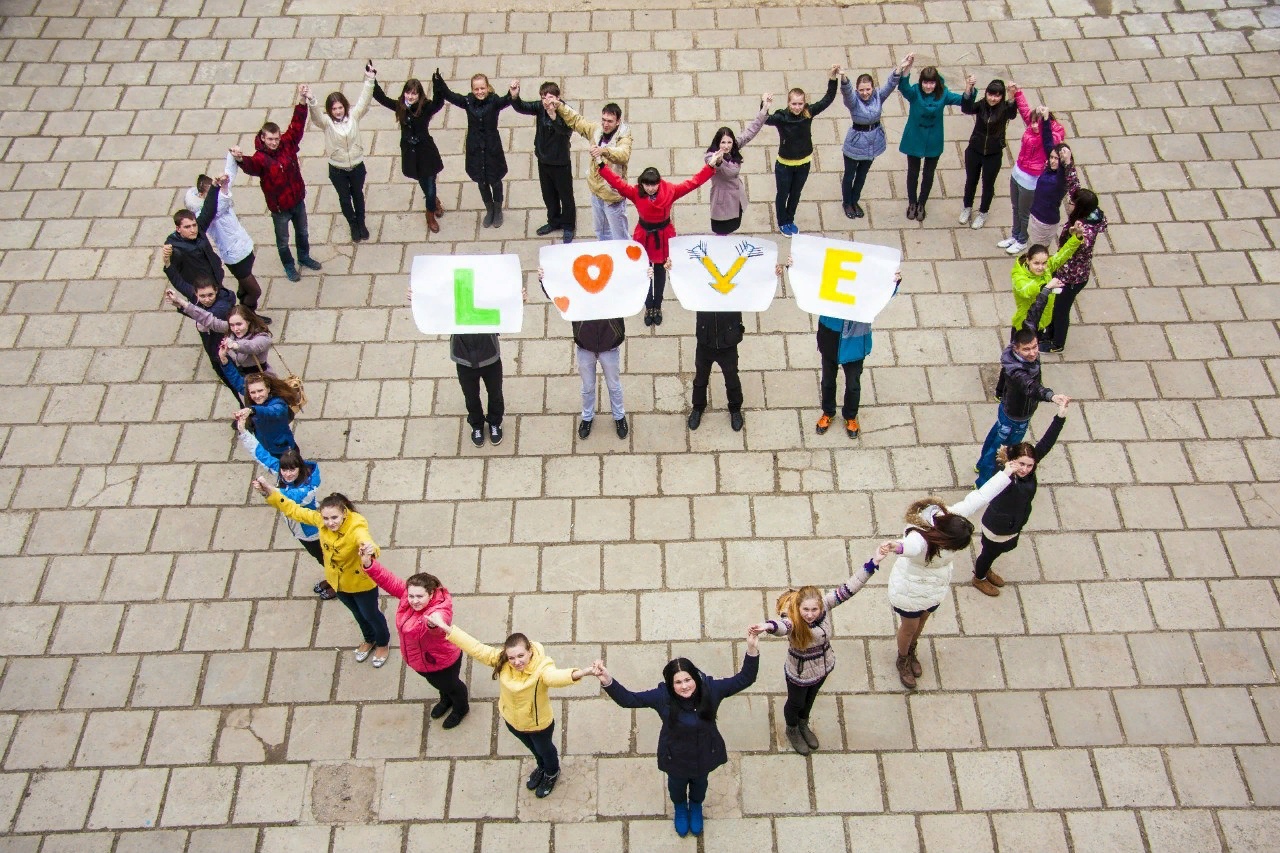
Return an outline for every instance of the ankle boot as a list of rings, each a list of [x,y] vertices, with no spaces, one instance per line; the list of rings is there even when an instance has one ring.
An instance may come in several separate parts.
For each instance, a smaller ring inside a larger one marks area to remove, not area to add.
[[[922,666],[916,654],[917,643],[913,642],[909,648],[907,656],[912,673],[917,678],[922,676]]]
[[[435,212],[428,210],[426,213],[426,221],[429,232],[434,233],[438,233],[440,229]]]
[[[912,670],[909,659],[907,655],[898,655],[896,661],[896,666],[899,677],[903,686],[909,689],[915,689],[917,685],[916,679]]]
[[[795,752],[803,756],[809,755],[811,751],[808,744],[801,734],[798,726],[786,726],[785,732],[791,746]]]
[[[502,183],[498,182],[494,187],[493,196],[494,202],[493,206],[494,210],[493,225],[494,228],[502,227],[503,221],[503,206],[504,196]]]
[[[437,197],[434,208],[434,214],[438,217],[442,217],[444,213],[441,201],[440,201],[439,197]]]
[[[820,744],[816,735],[809,727],[807,720],[800,720],[797,727],[802,737],[811,750],[817,750]]]
[[[482,227],[486,228],[493,227],[495,216],[495,210],[494,205],[490,203],[486,203],[486,213],[482,222]]]

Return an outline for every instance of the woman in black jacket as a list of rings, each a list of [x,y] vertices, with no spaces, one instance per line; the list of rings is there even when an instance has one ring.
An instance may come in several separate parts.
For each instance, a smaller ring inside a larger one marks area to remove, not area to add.
[[[963,113],[975,116],[975,124],[964,155],[966,178],[963,197],[963,209],[958,219],[959,225],[969,224],[972,229],[980,229],[985,222],[994,197],[995,183],[1001,168],[1007,125],[1019,113],[1013,97],[1017,90],[1016,85],[1009,83],[1007,92],[1004,80],[994,79],[988,83],[982,101],[977,100],[976,89],[968,90],[963,97],[960,106]],[[982,194],[978,213],[970,221],[979,178],[982,182]]]
[[[777,193],[775,203],[779,231],[786,236],[794,236],[799,233],[794,221],[802,190],[809,176],[813,155],[812,119],[833,104],[841,71],[840,66],[832,66],[825,94],[819,101],[809,104],[804,90],[795,87],[788,92],[787,108],[773,111],[766,120],[766,124],[778,128],[779,142],[774,170]],[[767,109],[773,102],[767,94],[760,109]]]
[[[470,178],[477,183],[486,209],[482,227],[500,227],[502,223],[503,188],[502,181],[508,170],[498,125],[500,112],[512,104],[512,93],[496,95],[486,75],[478,73],[471,78],[471,94],[464,95],[451,91],[437,70],[433,77],[433,88],[436,96],[465,111],[469,120],[465,144],[465,170]]]
[[[1013,466],[1010,485],[990,502],[981,519],[981,549],[974,565],[974,586],[987,596],[998,596],[1006,581],[990,567],[999,556],[1015,549],[1021,532],[1029,518],[1037,488],[1036,467],[1048,454],[1053,447],[1064,424],[1069,401],[1061,404],[1049,427],[1034,446],[1026,441],[1002,448],[997,455],[997,464],[1004,466],[1011,462]]]
[[[419,79],[411,78],[404,84],[399,101],[389,98],[375,78],[374,98],[383,106],[394,111],[401,130],[402,175],[418,181],[424,194],[428,229],[432,234],[439,231],[437,218],[444,214],[437,194],[436,177],[443,169],[442,159],[430,132],[429,124],[433,116],[443,108],[443,102],[437,90],[429,101]]]
[[[600,681],[609,697],[622,708],[653,708],[662,720],[657,749],[658,768],[668,775],[668,790],[674,805],[674,826],[679,836],[700,835],[703,830],[702,804],[706,796],[709,773],[728,761],[726,745],[716,725],[717,708],[721,702],[753,685],[758,673],[758,629],[753,625],[748,631],[746,655],[739,673],[727,679],[716,679],[706,675],[684,657],[671,660],[663,669],[664,683],[650,690],[634,693],[612,678],[602,661],[595,661],[590,670]]]

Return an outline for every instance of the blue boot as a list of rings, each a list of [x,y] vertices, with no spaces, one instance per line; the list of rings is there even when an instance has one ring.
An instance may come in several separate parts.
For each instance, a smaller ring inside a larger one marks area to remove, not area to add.
[[[693,835],[698,836],[702,834],[704,826],[702,807],[702,803],[691,803],[689,806],[689,828]]]
[[[690,827],[690,809],[688,805],[683,803],[674,804],[674,821],[675,829],[679,836],[684,837],[688,834]],[[699,826],[701,825],[700,810],[699,812]]]

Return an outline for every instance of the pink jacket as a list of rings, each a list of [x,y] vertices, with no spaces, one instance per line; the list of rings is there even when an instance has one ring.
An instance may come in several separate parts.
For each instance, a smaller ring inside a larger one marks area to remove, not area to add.
[[[406,582],[378,563],[376,557],[365,572],[377,585],[390,595],[398,599],[395,621],[403,658],[409,667],[418,672],[435,672],[451,666],[462,654],[461,650],[447,640],[445,631],[431,627],[425,619],[429,613],[438,613],[448,625],[453,622],[452,596],[445,587],[438,588],[421,611],[414,611],[406,599]]]
[[[1040,132],[1040,121],[1034,117],[1022,89],[1018,89],[1015,95],[1015,101],[1020,115],[1026,126],[1021,141],[1016,163],[1017,167],[1031,176],[1039,177],[1046,168],[1046,158]],[[1065,138],[1065,128],[1054,118],[1051,123],[1054,145],[1063,142]]]

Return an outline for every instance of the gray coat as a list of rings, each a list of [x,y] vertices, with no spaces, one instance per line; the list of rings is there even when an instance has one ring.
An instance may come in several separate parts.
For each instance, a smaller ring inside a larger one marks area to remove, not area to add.
[[[719,164],[710,182],[710,194],[711,220],[716,221],[731,220],[744,215],[747,207],[747,199],[745,187],[740,177],[741,163],[736,163],[726,159]],[[755,138],[763,127],[769,114],[762,108],[754,119],[737,138],[739,151]],[[705,159],[708,164],[716,152],[707,152]]]
[[[869,101],[864,101],[856,94],[852,82],[846,77],[841,80],[840,89],[843,101],[850,113],[853,124],[862,125],[876,124],[881,121],[883,104],[897,86],[900,76],[898,69],[894,68],[883,85],[873,93]],[[851,127],[846,136],[842,149],[845,157],[856,160],[872,160],[884,152],[887,146],[886,135],[882,126],[877,126],[874,130],[866,131]]]

